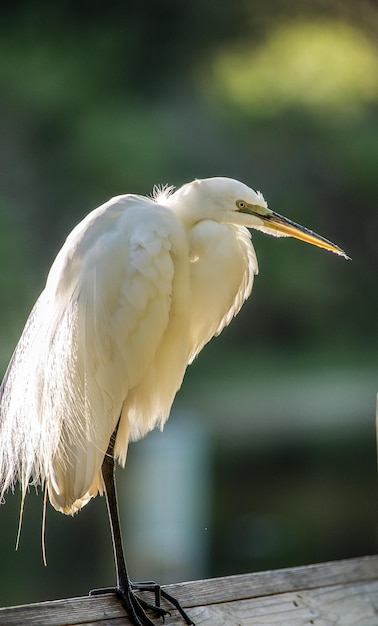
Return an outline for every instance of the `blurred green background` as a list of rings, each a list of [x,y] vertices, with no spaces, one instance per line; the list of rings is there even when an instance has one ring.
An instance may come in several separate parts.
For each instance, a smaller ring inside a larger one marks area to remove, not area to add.
[[[256,232],[252,235],[261,268],[251,298],[233,324],[209,345],[189,369],[164,434],[153,433],[142,442],[131,445],[126,470],[118,473],[126,548],[132,578],[171,581],[230,574],[375,553],[378,541],[375,436],[375,397],[377,389],[378,65],[378,9],[375,1],[224,0],[92,2],[47,3],[36,0],[3,7],[0,28],[0,368],[4,372],[28,314],[43,285],[50,264],[69,231],[88,211],[114,195],[129,192],[148,194],[155,183],[180,185],[194,178],[221,175],[237,178],[262,192],[272,208],[336,242],[354,259],[350,262],[294,240],[275,240]],[[43,498],[32,493],[27,499],[19,552],[14,552],[20,496],[17,491],[0,510],[0,606],[84,594],[92,587],[114,584],[114,573],[104,498],[97,498],[72,520],[48,508],[46,538],[48,568],[42,565],[40,537]]]

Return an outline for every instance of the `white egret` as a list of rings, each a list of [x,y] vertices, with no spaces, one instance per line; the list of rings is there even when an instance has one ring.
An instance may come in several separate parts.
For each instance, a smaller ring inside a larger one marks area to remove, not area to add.
[[[29,485],[41,484],[56,510],[72,515],[99,493],[106,493],[114,548],[117,578],[116,589],[134,625],[154,625],[145,610],[152,608],[159,617],[167,613],[160,605],[160,587],[150,587],[155,593],[155,605],[148,605],[134,593],[143,587],[130,583],[123,552],[114,478],[114,458],[124,465],[129,441],[138,440],[155,427],[163,427],[187,366],[214,335],[218,335],[237,313],[250,294],[258,267],[248,228],[256,229],[275,236],[292,236],[346,257],[341,249],[329,241],[270,210],[263,196],[239,182],[225,177],[191,181],[176,191],[171,188],[155,189],[152,198],[130,195],[117,196],[91,212],[71,232],[51,267],[45,288],[34,306],[7,370],[1,390],[0,421],[0,497],[18,481],[21,487],[23,503]],[[177,608],[188,625],[193,623],[177,602],[162,592]]]

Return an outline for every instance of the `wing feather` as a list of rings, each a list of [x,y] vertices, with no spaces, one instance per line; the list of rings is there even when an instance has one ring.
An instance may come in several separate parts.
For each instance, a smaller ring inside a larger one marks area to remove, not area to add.
[[[120,416],[124,401],[150,368],[169,323],[173,281],[177,279],[173,257],[186,242],[181,227],[172,213],[151,200],[132,196],[121,196],[100,207],[87,216],[71,233],[51,268],[45,289],[32,311],[14,355],[4,382],[1,401],[0,456],[1,493],[19,481],[24,495],[30,482],[35,484],[47,482],[51,502],[59,510],[72,513],[102,488],[101,465],[112,433]],[[127,437],[119,454],[126,456]],[[151,424],[159,419],[157,415],[149,419]]]

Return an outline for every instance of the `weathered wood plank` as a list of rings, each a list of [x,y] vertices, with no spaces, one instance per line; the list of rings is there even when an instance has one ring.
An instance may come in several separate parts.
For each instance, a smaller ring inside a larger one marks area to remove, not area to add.
[[[178,598],[189,611],[197,626],[257,626],[261,625],[300,626],[313,624],[317,626],[378,626],[378,556],[374,556],[322,564],[193,582],[168,586],[167,590]],[[73,598],[0,609],[0,626],[78,626],[125,626],[130,623],[117,597],[113,593],[101,596]],[[165,626],[174,626],[183,623],[172,610],[172,616],[166,618]]]
[[[340,626],[377,626],[378,622],[377,605],[373,603],[378,591],[378,583],[362,583],[356,586],[350,585],[319,588],[301,592],[293,592],[229,603],[193,608],[190,613],[197,626]],[[166,622],[172,626],[176,622]]]
[[[169,593],[180,598],[183,605],[187,607],[250,598],[259,596],[311,588],[333,584],[344,584],[378,579],[378,555],[358,558],[276,570],[197,581],[168,586]]]

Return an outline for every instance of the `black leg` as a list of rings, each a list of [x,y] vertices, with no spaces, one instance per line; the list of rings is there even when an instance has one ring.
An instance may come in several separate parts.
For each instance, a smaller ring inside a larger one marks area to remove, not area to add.
[[[108,512],[111,530],[116,569],[117,584],[116,588],[92,590],[89,595],[94,595],[105,592],[114,591],[118,594],[134,626],[156,626],[147,615],[146,610],[154,612],[156,616],[164,618],[169,613],[159,605],[162,596],[175,607],[187,624],[194,626],[194,622],[189,618],[176,599],[169,595],[154,582],[132,584],[128,575],[124,555],[117,498],[115,478],[114,446],[117,433],[117,427],[110,440],[109,446],[103,462],[102,468]],[[155,598],[155,604],[151,604],[136,595],[134,590],[154,592]]]

